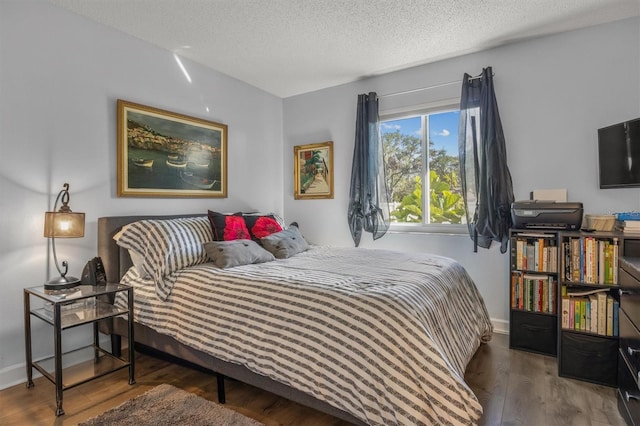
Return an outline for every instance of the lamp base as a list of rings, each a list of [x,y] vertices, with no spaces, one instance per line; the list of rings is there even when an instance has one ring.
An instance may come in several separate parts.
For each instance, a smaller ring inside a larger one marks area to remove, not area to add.
[[[55,278],[48,281],[43,285],[46,290],[59,290],[76,287],[81,284],[80,279],[75,277],[67,276],[62,276]]]

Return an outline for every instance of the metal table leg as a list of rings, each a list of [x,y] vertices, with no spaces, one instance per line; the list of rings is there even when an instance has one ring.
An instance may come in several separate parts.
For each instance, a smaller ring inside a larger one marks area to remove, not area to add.
[[[25,334],[26,367],[27,379],[26,387],[31,389],[34,385],[33,381],[32,366],[32,355],[31,332],[31,318],[30,301],[30,297],[29,293],[25,291],[24,294],[24,312]]]
[[[56,397],[56,401],[57,407],[56,412],[56,416],[60,416],[65,414],[62,407],[63,401],[63,392],[62,369],[62,342],[61,319],[61,304],[54,304],[54,320],[55,336],[54,341],[55,355],[55,375]]]

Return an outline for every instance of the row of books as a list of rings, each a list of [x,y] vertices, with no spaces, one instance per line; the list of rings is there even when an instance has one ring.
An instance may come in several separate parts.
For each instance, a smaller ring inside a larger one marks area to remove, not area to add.
[[[577,330],[607,336],[618,336],[618,325],[619,303],[616,299],[606,292],[599,290],[592,294],[584,294],[579,293],[572,295],[567,295],[562,297],[561,308],[562,313],[561,323],[562,329]]]
[[[640,220],[617,220],[615,224],[615,228],[623,233],[640,234]]]
[[[515,248],[513,269],[557,273],[557,247],[554,239],[529,237],[517,237],[515,241]]]
[[[557,282],[553,276],[547,275],[524,274],[519,272],[513,272],[511,276],[511,307],[514,309],[536,312],[550,313],[555,314],[557,310]]]
[[[572,237],[562,242],[562,277],[564,281],[594,284],[610,284],[615,285],[618,281],[618,259],[619,255],[618,238],[606,239],[598,239],[594,237]]]

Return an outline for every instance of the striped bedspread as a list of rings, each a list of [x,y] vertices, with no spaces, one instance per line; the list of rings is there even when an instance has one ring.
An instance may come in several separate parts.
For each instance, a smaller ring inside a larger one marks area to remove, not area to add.
[[[153,283],[140,279],[132,268],[123,280],[135,285],[135,319],[155,330],[221,359],[246,366],[253,371],[305,392],[353,415],[372,425],[405,425],[476,424],[482,413],[482,407],[463,379],[466,366],[480,344],[491,339],[492,328],[483,300],[464,268],[452,259],[432,255],[357,248],[313,247],[288,259],[221,270],[209,263],[181,270],[169,297],[163,302],[157,297]]]

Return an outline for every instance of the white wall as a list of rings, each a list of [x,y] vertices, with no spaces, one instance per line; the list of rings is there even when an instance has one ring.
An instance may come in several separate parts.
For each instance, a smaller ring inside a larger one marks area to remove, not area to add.
[[[465,72],[477,76],[485,66],[493,66],[495,89],[506,139],[508,163],[512,176],[516,200],[528,199],[532,189],[567,188],[570,200],[583,202],[586,213],[599,214],[640,209],[640,189],[599,189],[597,173],[597,128],[640,116],[640,19],[636,18],[511,45],[436,63],[374,77],[362,81],[284,99],[284,202],[286,218],[299,222],[306,237],[314,243],[345,245],[353,245],[346,220],[353,147],[357,94],[375,91],[380,95],[433,86],[460,80]],[[498,246],[473,254],[472,240],[467,236],[412,234],[391,234],[373,242],[370,234],[364,234],[360,246],[431,252],[453,257],[464,265],[478,286],[497,327],[504,328],[508,319],[508,256],[500,254]],[[335,196],[333,200],[294,200],[292,177],[294,145],[334,140]],[[382,98],[379,105],[382,110],[458,97],[462,88],[456,83],[409,95]]]
[[[24,354],[22,288],[43,283],[56,268],[47,264],[47,242],[42,236],[43,212],[52,208],[55,197],[65,181],[71,184],[71,207],[88,215],[84,239],[58,240],[59,256],[70,261],[70,273],[78,276],[85,261],[96,254],[96,217],[115,214],[195,212],[209,208],[222,211],[254,208],[284,213],[286,219],[299,221],[306,236],[314,243],[352,245],[346,219],[354,133],[356,95],[370,91],[385,94],[459,80],[464,72],[476,74],[489,64],[494,67],[496,90],[507,141],[507,151],[517,199],[526,199],[531,189],[567,187],[571,199],[584,202],[588,214],[639,209],[639,189],[599,190],[597,184],[596,128],[640,116],[640,19],[634,19],[521,43],[282,100],[200,65],[183,60],[194,82],[189,85],[173,59],[172,53],[102,26],[41,1],[0,0],[0,236],[0,389],[24,380]],[[116,102],[118,98],[229,124],[229,199],[149,199],[116,197]],[[476,281],[497,324],[508,320],[507,299],[508,263],[497,247],[474,254],[467,236],[389,234],[374,243],[366,233],[361,246],[435,252],[458,259]],[[293,145],[334,140],[336,196],[333,200],[293,200]],[[382,108],[459,96],[458,85],[450,85],[416,95],[383,99]],[[36,326],[34,355],[51,354],[52,340],[49,328]],[[87,329],[71,330],[64,335],[73,344],[88,337]]]
[[[86,212],[85,238],[57,241],[58,256],[70,262],[70,275],[79,276],[84,263],[96,254],[96,223],[99,216],[126,214],[204,212],[208,209],[223,211],[262,209],[282,213],[282,100],[237,80],[183,59],[193,82],[189,84],[175,62],[172,53],[100,25],[42,1],[0,0],[0,194],[0,389],[25,378],[22,288],[42,284],[48,277],[57,275],[54,264],[47,268],[47,241],[42,235],[44,212],[53,208],[55,197],[65,181],[70,184],[71,209]],[[218,122],[228,124],[228,199],[152,199],[116,197],[116,102],[119,98]],[[52,335],[49,328],[34,321],[34,353],[36,357],[52,353]],[[64,334],[68,342],[89,341],[87,328],[70,330]]]

